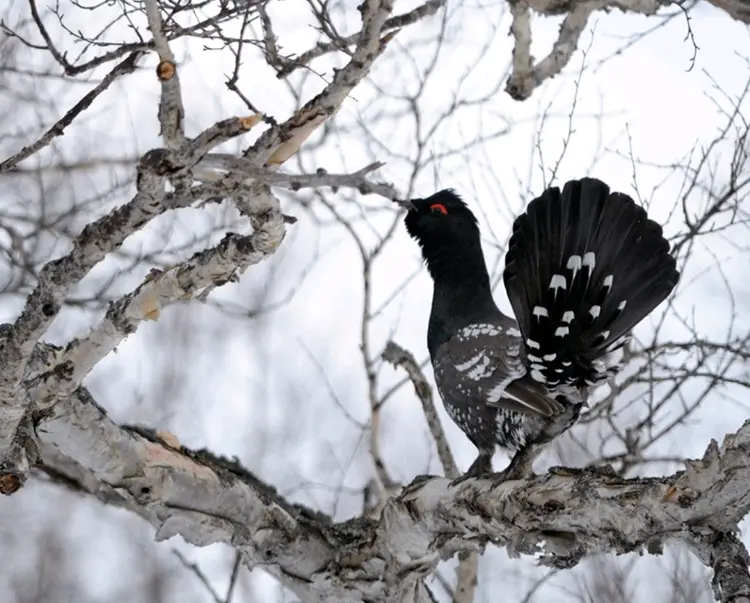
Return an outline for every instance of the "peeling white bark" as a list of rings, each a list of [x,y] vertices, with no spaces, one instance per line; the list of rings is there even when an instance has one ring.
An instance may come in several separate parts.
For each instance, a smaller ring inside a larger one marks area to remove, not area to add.
[[[534,91],[546,81],[558,75],[568,64],[577,49],[581,35],[587,26],[590,15],[597,11],[606,11],[616,8],[622,11],[652,16],[671,4],[657,0],[591,0],[587,1],[565,0],[509,0],[512,16],[511,33],[514,37],[512,70],[506,84],[506,92],[516,100],[522,101],[530,98]],[[557,39],[548,55],[536,63],[531,55],[532,32],[529,8],[540,15],[549,16],[565,15]],[[743,4],[737,0],[711,0],[717,7],[721,3],[739,7]],[[745,8],[743,22],[750,22],[750,11]],[[737,18],[730,9],[726,8],[727,13]]]
[[[270,256],[282,242],[285,234],[284,222],[273,198],[267,193],[252,200],[255,214],[266,213],[268,217],[252,235],[244,236],[233,234],[227,235],[216,247],[196,253],[192,258],[165,271],[153,270],[137,289],[113,303],[105,316],[86,337],[70,342],[58,359],[59,365],[69,367],[69,371],[53,370],[40,376],[30,387],[32,397],[37,409],[44,409],[72,392],[92,369],[145,320],[157,320],[161,309],[178,301],[186,301],[202,294],[205,289],[226,283],[242,273],[250,266],[256,264]]]
[[[182,187],[173,193],[166,193],[165,186],[168,176],[177,181],[184,178],[192,166],[176,165],[174,155],[165,150],[155,150],[145,154],[138,168],[137,193],[131,201],[87,226],[75,240],[71,252],[59,259],[48,263],[41,271],[38,285],[29,297],[20,317],[0,333],[0,474],[0,492],[11,493],[21,486],[34,459],[32,431],[20,429],[32,403],[41,410],[70,394],[93,367],[145,318],[156,318],[160,306],[192,295],[202,288],[222,283],[273,253],[284,237],[284,223],[276,200],[267,189],[255,187],[253,197],[243,196],[256,231],[249,237],[229,236],[215,248],[196,254],[193,258],[158,276],[152,275],[137,289],[112,307],[103,321],[87,339],[72,342],[69,349],[48,371],[32,380],[20,381],[28,369],[34,347],[59,310],[62,301],[72,286],[89,272],[109,252],[120,246],[125,239],[158,215],[168,210],[187,206],[198,200],[215,195],[238,195],[242,189],[235,183],[217,183],[203,187]],[[206,142],[198,139],[190,159],[197,162],[202,155],[199,145]],[[219,135],[211,139],[215,145],[223,138]]]
[[[265,132],[245,155],[259,165],[274,166],[282,164],[299,149],[300,145],[321,125],[338,111],[344,101],[368,73],[378,56],[383,52],[390,37],[381,37],[387,19],[393,8],[393,0],[363,0],[359,8],[362,18],[362,30],[350,60],[342,69],[337,70],[330,84],[319,94],[308,102],[288,120],[282,124]]]
[[[685,471],[664,478],[624,480],[603,470],[563,471],[506,483],[472,479],[457,484],[446,478],[422,477],[385,502],[378,519],[360,517],[337,525],[321,514],[289,502],[235,462],[186,449],[148,429],[115,425],[80,383],[89,371],[145,320],[157,320],[161,309],[176,301],[198,297],[271,255],[285,237],[284,219],[269,187],[351,186],[396,200],[394,187],[366,179],[376,164],[352,174],[291,175],[275,172],[338,109],[397,32],[393,28],[437,11],[442,1],[427,2],[399,20],[391,17],[392,0],[366,0],[361,4],[362,30],[347,43],[355,45],[350,62],[337,72],[329,85],[281,125],[269,128],[241,159],[209,154],[217,145],[245,132],[263,119],[257,115],[220,121],[190,140],[184,136],[181,92],[174,57],[164,34],[157,1],[146,1],[147,17],[161,61],[159,73],[162,88],[159,115],[165,147],[144,154],[137,171],[137,191],[132,201],[85,227],[67,255],[46,265],[18,320],[0,328],[0,493],[15,492],[39,457],[47,474],[103,501],[138,513],[155,527],[157,540],[179,535],[199,547],[221,541],[241,551],[247,564],[261,566],[305,601],[432,602],[424,580],[443,558],[481,552],[489,542],[506,548],[511,555],[542,554],[542,562],[555,567],[571,567],[592,552],[658,551],[670,539],[686,543],[715,573],[715,595],[728,603],[750,600],[749,554],[735,535],[738,523],[750,509],[750,422],[719,446],[713,443],[701,460],[688,462]],[[62,349],[39,343],[71,288],[123,241],[161,213],[213,197],[233,198],[254,229],[250,236],[229,234],[218,244],[167,270],[152,272],[140,286],[116,302],[91,332]],[[515,47],[508,91],[516,98],[527,99],[542,82],[560,72],[570,60],[591,12],[612,7],[652,15],[663,5],[657,0],[595,0],[589,3],[560,0],[514,0],[512,7]],[[551,54],[536,64],[531,56],[531,9],[543,15],[566,15]],[[709,0],[739,20],[750,22],[750,13],[737,3]],[[458,579],[469,591],[477,577],[474,562],[464,565]],[[226,169],[229,174],[194,187],[194,179],[215,168]],[[446,445],[440,454],[449,473],[456,471]],[[411,376],[419,393],[424,380],[412,370]]]
[[[378,521],[358,518],[336,525],[323,515],[286,502],[274,490],[235,463],[201,452],[171,448],[149,430],[120,427],[111,422],[85,389],[79,388],[71,397],[54,405],[38,427],[47,466],[54,467],[70,457],[120,498],[115,504],[136,510],[155,526],[157,540],[177,535],[198,546],[224,541],[244,553],[247,564],[263,566],[305,601],[430,601],[423,581],[441,561],[463,551],[482,551],[488,543],[506,547],[511,556],[541,554],[541,563],[556,567],[572,567],[590,552],[660,552],[663,543],[677,541],[687,544],[716,571],[715,588],[724,601],[737,601],[750,590],[744,548],[732,535],[741,519],[750,511],[750,421],[720,445],[713,441],[702,459],[687,462],[685,470],[668,477],[626,480],[602,469],[556,471],[524,480],[498,483],[488,479],[470,479],[457,484],[446,478],[421,477],[387,502]],[[47,458],[48,450],[57,450],[64,457]]]
[[[19,318],[0,333],[0,493],[11,493],[21,486],[36,456],[30,429],[30,409],[45,410],[76,390],[85,375],[144,319],[156,319],[162,306],[197,295],[200,290],[220,285],[273,253],[284,237],[284,221],[266,183],[277,167],[295,153],[310,134],[336,112],[355,86],[364,78],[394,33],[381,36],[393,6],[392,0],[365,0],[361,6],[362,30],[349,63],[337,72],[331,83],[282,125],[268,129],[245,154],[244,162],[265,169],[250,181],[242,172],[195,188],[193,169],[216,146],[249,130],[264,118],[257,115],[220,121],[192,139],[185,138],[182,124],[184,112],[177,68],[162,25],[158,2],[148,0],[145,6],[154,46],[161,60],[157,73],[161,86],[159,117],[162,137],[168,149],[155,149],[143,155],[137,171],[137,193],[130,202],[87,226],[73,242],[73,248],[67,255],[44,266]],[[190,205],[195,201],[216,198],[233,198],[240,212],[248,218],[255,232],[250,237],[228,236],[222,243],[165,272],[151,275],[139,288],[116,303],[88,337],[72,342],[57,364],[31,382],[23,381],[32,352],[56,316],[67,294],[91,269],[153,218],[169,210]],[[358,188],[395,197],[395,191],[386,185],[367,183],[364,172],[349,176]],[[293,187],[315,184],[300,177],[279,175],[279,181]],[[340,184],[342,178],[328,178],[328,182]],[[174,193],[166,193],[167,182],[174,188]]]

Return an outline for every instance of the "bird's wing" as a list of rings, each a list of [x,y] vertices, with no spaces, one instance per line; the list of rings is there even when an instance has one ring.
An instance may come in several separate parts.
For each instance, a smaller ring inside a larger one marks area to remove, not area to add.
[[[436,383],[443,398],[470,403],[482,403],[488,406],[510,410],[529,415],[550,416],[562,411],[562,405],[549,395],[545,387],[528,376],[522,350],[523,346],[519,330],[495,324],[472,324],[461,329],[438,349],[434,364]]]

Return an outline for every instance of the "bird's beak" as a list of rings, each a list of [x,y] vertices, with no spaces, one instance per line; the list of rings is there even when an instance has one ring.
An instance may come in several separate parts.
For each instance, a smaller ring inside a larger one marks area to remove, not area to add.
[[[401,207],[408,210],[409,211],[416,211],[417,209],[416,207],[411,200],[395,200],[395,203]]]

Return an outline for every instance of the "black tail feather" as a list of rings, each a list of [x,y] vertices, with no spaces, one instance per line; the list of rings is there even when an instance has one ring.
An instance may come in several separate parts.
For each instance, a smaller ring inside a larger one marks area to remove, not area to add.
[[[646,212],[624,193],[612,193],[606,184],[596,179],[586,178],[566,183],[561,194],[559,188],[550,188],[530,203],[525,213],[516,219],[506,257],[504,280],[509,298],[526,343],[533,375],[551,385],[562,383],[580,385],[598,380],[603,372],[597,360],[622,343],[622,337],[644,318],[669,295],[678,282],[679,274],[660,226],[648,218]]]

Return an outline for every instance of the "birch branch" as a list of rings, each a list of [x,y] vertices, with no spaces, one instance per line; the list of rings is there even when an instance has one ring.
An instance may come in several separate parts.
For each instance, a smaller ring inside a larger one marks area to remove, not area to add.
[[[422,405],[426,420],[432,436],[435,442],[439,458],[446,476],[451,479],[459,478],[460,473],[457,467],[440,422],[432,395],[432,391],[428,382],[412,354],[391,340],[386,346],[382,356],[384,360],[405,370],[414,387],[416,394]]]
[[[153,45],[159,56],[160,60],[156,72],[161,84],[161,92],[158,115],[161,128],[161,134],[167,147],[175,151],[182,151],[186,145],[186,138],[183,130],[184,110],[180,81],[175,58],[163,29],[163,25],[157,0],[145,0],[146,13],[149,27],[153,37]]]
[[[256,200],[256,216],[264,211],[266,217],[251,236],[228,234],[216,247],[198,252],[192,258],[165,271],[153,270],[142,284],[132,292],[113,303],[105,316],[86,338],[74,340],[68,344],[56,367],[41,376],[28,386],[37,409],[45,409],[61,398],[69,395],[77,388],[88,373],[128,335],[134,333],[144,320],[157,320],[162,309],[178,301],[187,301],[197,296],[205,296],[211,289],[237,279],[249,266],[259,263],[275,252],[285,236],[284,221],[279,211],[274,209],[275,200],[267,194],[265,198]]]
[[[452,479],[458,478],[460,474],[452,454],[438,416],[430,385],[412,354],[391,340],[387,345],[382,355],[383,359],[397,367],[402,367],[406,372],[422,405],[424,413],[446,476]],[[475,596],[478,577],[478,554],[474,552],[462,552],[459,556],[459,561],[456,573],[456,585],[453,597],[454,603],[472,603]]]
[[[21,377],[33,348],[59,312],[61,303],[71,288],[111,251],[118,248],[128,236],[156,216],[167,210],[163,202],[163,190],[170,164],[163,153],[152,151],[144,156],[138,168],[138,192],[132,201],[87,226],[73,242],[73,249],[66,255],[45,265],[39,274],[37,286],[27,299],[24,309],[0,344],[0,448],[0,467],[7,463],[6,455],[13,444],[16,430],[29,403],[20,386]]]
[[[527,100],[539,86],[560,73],[568,64],[577,49],[580,38],[587,25],[589,16],[599,10],[608,11],[615,7],[623,12],[631,12],[649,16],[656,14],[661,8],[673,4],[665,0],[596,0],[585,2],[550,0],[509,0],[512,18],[511,33],[514,38],[512,69],[506,85],[506,92],[514,99],[520,101]],[[539,14],[549,16],[566,15],[561,26],[557,39],[548,55],[536,63],[531,55],[532,36],[530,8]]]
[[[388,42],[395,34],[388,34],[381,39],[381,34],[388,16],[393,9],[393,0],[364,0],[359,8],[362,16],[362,31],[350,61],[341,69],[336,72],[330,84],[319,94],[309,101],[298,111],[284,123],[265,132],[245,154],[247,158],[251,159],[258,165],[276,166],[280,165],[297,152],[303,142],[327,120],[336,113],[350,93],[366,76],[375,61],[385,49]]]
[[[381,162],[372,163],[354,172],[346,174],[332,174],[323,169],[318,169],[315,174],[289,174],[266,168],[259,168],[247,159],[227,154],[207,154],[196,166],[194,174],[197,179],[204,181],[215,181],[224,174],[234,177],[243,176],[253,181],[258,181],[274,187],[279,187],[295,191],[305,188],[319,188],[323,187],[340,188],[354,188],[362,194],[378,194],[389,200],[394,200],[400,198],[395,188],[390,184],[369,181],[368,175],[384,166]]]
[[[0,173],[13,169],[21,162],[46,147],[56,138],[64,134],[66,128],[72,124],[78,116],[91,106],[91,104],[119,78],[135,71],[138,61],[144,53],[138,51],[131,53],[105,76],[100,83],[84,96],[35,142],[24,147],[12,156],[0,162]]]
[[[299,595],[308,594],[321,586],[309,580],[335,558],[335,552],[325,537],[330,529],[324,516],[286,502],[271,488],[231,461],[202,452],[190,451],[178,445],[171,447],[152,430],[118,426],[111,421],[85,388],[79,388],[72,396],[55,405],[38,427],[41,439],[109,485],[122,499],[120,506],[137,509],[156,529],[156,540],[163,540],[178,534],[197,547],[217,542],[232,544],[245,555],[249,563],[261,565]],[[63,456],[56,459],[45,459],[45,466],[54,467]],[[65,467],[56,466],[57,471],[66,473]]]
[[[23,484],[35,456],[31,433],[22,427],[32,402],[29,391],[20,386],[24,371],[35,346],[60,311],[62,303],[72,287],[85,277],[106,255],[120,247],[125,239],[168,210],[186,207],[201,197],[239,195],[246,187],[236,181],[193,188],[191,172],[194,165],[217,144],[243,133],[257,123],[256,119],[234,118],[213,125],[187,145],[179,157],[166,149],[155,149],[145,154],[139,163],[136,176],[136,193],[131,201],[86,226],[73,242],[71,251],[62,257],[46,264],[39,273],[37,285],[26,301],[24,308],[14,324],[6,328],[0,340],[0,481],[9,480],[2,490],[11,493]],[[56,366],[50,382],[66,381],[70,385],[54,397],[63,395],[77,387],[70,362]],[[179,183],[176,191],[167,194],[165,187],[169,181]],[[91,366],[77,369],[79,375],[87,373]],[[44,395],[52,395],[48,388]]]
[[[387,502],[379,521],[356,518],[336,525],[323,515],[283,500],[274,490],[235,463],[186,448],[147,429],[116,426],[82,387],[46,412],[37,427],[45,455],[51,446],[86,469],[121,498],[116,504],[137,510],[155,526],[158,540],[177,535],[200,547],[219,541],[232,544],[250,565],[260,564],[305,601],[429,601],[431,596],[422,582],[442,560],[462,552],[481,552],[489,543],[506,547],[510,555],[539,555],[543,564],[564,569],[576,565],[586,554],[607,551],[620,554],[637,551],[658,553],[665,542],[684,542],[714,569],[723,601],[741,601],[747,587],[746,552],[732,535],[750,507],[750,420],[720,446],[712,442],[703,458],[687,462],[685,470],[663,478],[622,479],[613,472],[597,469],[556,471],[518,481],[496,483],[491,479],[469,479],[457,484],[441,477],[421,477]],[[45,466],[52,467],[61,460],[45,459]]]
[[[286,66],[278,72],[277,77],[283,79],[298,69],[307,65],[315,59],[339,50],[343,47],[348,47],[358,44],[364,32],[360,32],[338,39],[333,42],[321,42],[311,49],[288,61]],[[439,9],[445,6],[446,0],[429,0],[408,12],[397,15],[386,20],[382,30],[391,31],[402,28],[417,22],[425,18],[436,14]]]

